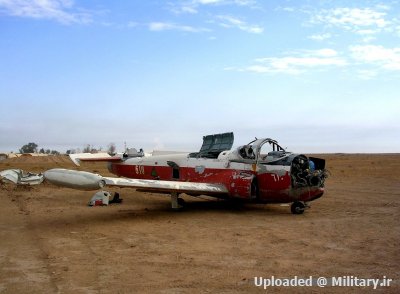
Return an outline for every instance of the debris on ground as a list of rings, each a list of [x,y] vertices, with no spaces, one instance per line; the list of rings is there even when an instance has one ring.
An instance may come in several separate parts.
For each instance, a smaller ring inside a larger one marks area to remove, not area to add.
[[[9,169],[0,172],[0,179],[3,180],[7,180],[17,185],[37,185],[42,183],[44,179],[43,175],[41,173],[37,174],[28,172],[26,174],[23,170],[19,169]]]
[[[111,196],[111,193],[106,191],[99,191],[95,193],[91,199],[88,204],[88,206],[106,206],[110,204],[117,203],[121,203],[123,199],[120,199],[119,197],[119,193],[116,192],[112,200],[110,200]]]

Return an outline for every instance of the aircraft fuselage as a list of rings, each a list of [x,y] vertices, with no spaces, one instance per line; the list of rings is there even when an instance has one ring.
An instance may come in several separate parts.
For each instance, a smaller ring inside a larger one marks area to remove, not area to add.
[[[221,195],[221,197],[236,198],[262,203],[287,203],[297,201],[302,201],[307,202],[321,197],[324,192],[323,186],[317,180],[315,185],[307,184],[295,186],[291,172],[293,171],[292,164],[270,164],[261,160],[249,159],[232,159],[231,152],[227,151],[216,158],[194,158],[186,154],[163,155],[131,158],[119,163],[109,163],[109,170],[116,175],[123,177],[137,179],[160,180],[221,184],[225,186],[229,192],[229,195]]]

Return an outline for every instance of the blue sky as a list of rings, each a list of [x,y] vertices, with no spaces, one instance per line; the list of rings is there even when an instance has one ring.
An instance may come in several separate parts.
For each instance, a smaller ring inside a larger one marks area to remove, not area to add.
[[[235,132],[235,145],[245,144],[255,137],[273,137],[289,150],[297,152],[400,152],[400,3],[396,1],[274,1],[228,0],[142,1],[0,0],[0,151],[15,151],[28,142],[35,142],[41,147],[64,151],[70,148],[82,148],[87,144],[105,148],[112,141],[122,150],[125,141],[131,147],[143,148],[148,151],[155,149],[197,150],[201,145],[203,135],[229,131]]]

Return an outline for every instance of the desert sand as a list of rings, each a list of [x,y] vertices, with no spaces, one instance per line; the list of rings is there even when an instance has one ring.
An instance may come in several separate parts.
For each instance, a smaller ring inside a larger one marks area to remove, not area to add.
[[[320,293],[322,289],[317,287],[292,288],[278,287],[263,289],[254,285],[254,277],[322,277],[355,276],[361,278],[381,278],[385,276],[394,280],[391,287],[379,287],[375,291],[370,287],[325,287],[323,293],[400,293],[400,154],[335,154],[320,156],[326,159],[331,175],[326,182],[326,192],[323,197],[311,203],[311,208],[302,215],[291,215],[289,206],[275,205],[254,205],[234,206],[213,198],[201,199],[185,196],[188,208],[181,212],[171,212],[169,196],[137,192],[131,189],[106,189],[112,192],[118,191],[124,200],[122,204],[114,204],[107,207],[90,207],[86,205],[94,193],[57,187],[47,184],[29,188],[5,184],[0,185],[0,293],[269,293],[273,292]],[[76,168],[66,156],[8,159],[0,162],[0,169],[20,168],[37,173],[55,167]],[[87,163],[78,169],[110,175],[102,163]]]

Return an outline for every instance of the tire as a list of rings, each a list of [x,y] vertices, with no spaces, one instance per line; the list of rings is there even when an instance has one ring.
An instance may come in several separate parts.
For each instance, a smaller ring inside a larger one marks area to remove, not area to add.
[[[298,201],[294,202],[291,206],[291,210],[292,214],[303,214],[305,209],[305,206],[303,202]]]

